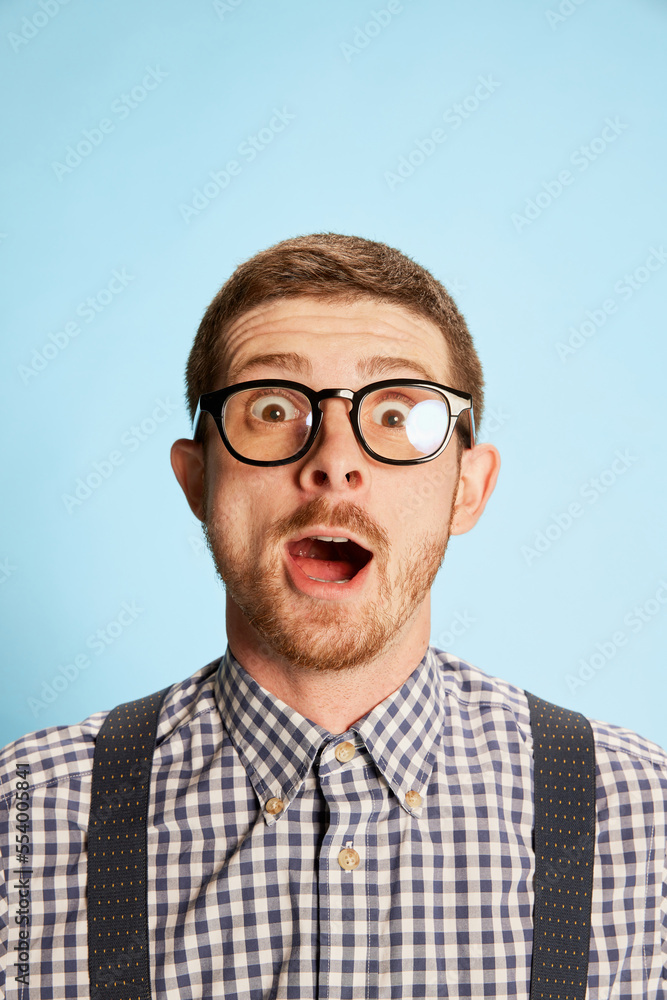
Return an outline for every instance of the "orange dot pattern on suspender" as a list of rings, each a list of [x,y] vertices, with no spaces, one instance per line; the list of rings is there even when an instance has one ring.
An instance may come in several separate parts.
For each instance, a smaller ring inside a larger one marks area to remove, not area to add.
[[[590,936],[590,907],[595,839],[595,762],[593,737],[589,721],[579,714],[536,698],[536,707],[531,715],[535,768],[535,838],[536,866],[534,918],[533,989],[530,1000],[577,1000],[585,995],[586,984],[577,990],[577,975],[587,966]]]
[[[91,800],[88,852],[88,922],[92,997],[111,997],[126,1000],[143,1000],[150,995],[145,882],[146,878],[146,823],[157,708],[163,699],[163,691],[122,705],[109,712],[98,735],[95,750],[96,757]]]

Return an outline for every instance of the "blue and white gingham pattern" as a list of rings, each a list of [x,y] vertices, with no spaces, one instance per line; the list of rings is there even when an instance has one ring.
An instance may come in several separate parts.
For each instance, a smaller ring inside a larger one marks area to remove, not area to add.
[[[420,998],[528,998],[532,949],[533,873],[532,743],[527,699],[520,689],[432,646],[403,685],[343,734],[333,735],[258,686],[229,651],[170,690],[160,716],[152,777],[148,837],[148,910],[154,1000],[223,997],[227,1000],[416,1000]],[[0,752],[0,984],[6,975],[7,997],[54,1000],[89,998],[86,896],[86,844],[94,739],[107,713],[97,712],[78,725],[51,728],[24,736]],[[667,996],[667,889],[666,869],[667,753],[628,729],[593,720],[597,762],[597,836],[587,1000],[664,1000]],[[17,759],[29,762],[32,804],[30,988],[20,993],[15,979],[17,887],[12,804]],[[346,871],[338,862],[339,851],[350,845],[360,855],[358,867]],[[333,750],[347,739],[357,750],[350,760],[340,763]],[[272,796],[286,804],[277,815],[264,810]],[[405,802],[409,790],[421,794],[419,808]]]

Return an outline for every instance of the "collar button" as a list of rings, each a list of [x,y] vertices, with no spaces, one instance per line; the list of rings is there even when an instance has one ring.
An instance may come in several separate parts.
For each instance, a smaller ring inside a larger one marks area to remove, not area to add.
[[[336,746],[334,753],[336,758],[339,762],[348,762],[355,754],[355,747],[350,741],[345,741]]]

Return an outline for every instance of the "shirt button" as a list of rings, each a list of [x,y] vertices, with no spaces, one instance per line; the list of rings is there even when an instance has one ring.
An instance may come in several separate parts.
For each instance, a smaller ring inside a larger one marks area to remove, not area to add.
[[[266,811],[271,814],[276,814],[280,812],[284,806],[284,801],[277,797],[273,797],[269,799],[265,807]]]
[[[351,870],[357,867],[360,862],[360,857],[356,850],[349,848],[345,848],[340,851],[338,857],[338,862],[341,868],[347,870]]]
[[[354,746],[350,741],[345,741],[336,746],[334,753],[338,761],[343,762],[349,761],[354,755],[356,751]]]
[[[411,807],[415,808],[421,806],[422,802],[422,797],[416,790],[411,790],[406,793],[405,799],[407,804]]]

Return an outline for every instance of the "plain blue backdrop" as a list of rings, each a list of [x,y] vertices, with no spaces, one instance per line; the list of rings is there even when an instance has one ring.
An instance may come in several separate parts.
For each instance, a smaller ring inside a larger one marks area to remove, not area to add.
[[[386,241],[424,264],[450,289],[468,322],[485,370],[487,413],[478,434],[498,447],[503,463],[496,491],[475,530],[452,539],[432,593],[432,643],[536,694],[666,744],[664,658],[667,618],[665,336],[667,213],[665,197],[667,5],[661,0],[513,0],[326,2],[271,0],[102,2],[5,0],[0,11],[5,147],[0,244],[3,289],[1,610],[4,628],[0,744],[46,726],[69,724],[184,678],[225,651],[224,591],[169,463],[170,443],[190,432],[183,396],[184,366],[201,314],[238,262],[280,239],[307,232],[336,231]]]

